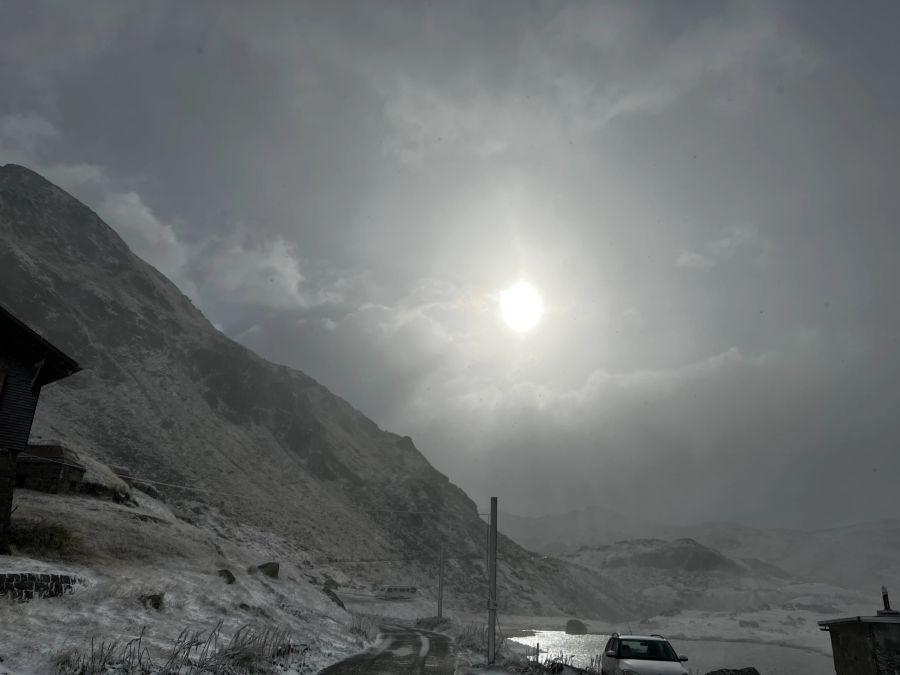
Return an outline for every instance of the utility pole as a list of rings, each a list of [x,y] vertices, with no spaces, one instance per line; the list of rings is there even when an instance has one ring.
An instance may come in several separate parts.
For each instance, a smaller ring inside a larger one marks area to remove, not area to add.
[[[441,543],[439,558],[439,571],[438,590],[437,613],[437,618],[442,619],[443,590],[444,586],[444,547]]]
[[[498,515],[497,504],[497,497],[491,497],[490,526],[488,552],[488,575],[489,587],[488,610],[488,665],[495,664],[496,651],[497,595],[497,520]]]

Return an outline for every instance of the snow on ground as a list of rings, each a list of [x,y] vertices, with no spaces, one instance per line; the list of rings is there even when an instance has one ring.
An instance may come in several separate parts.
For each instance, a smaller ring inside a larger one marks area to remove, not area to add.
[[[788,611],[780,609],[770,609],[736,614],[721,612],[686,611],[674,617],[654,617],[649,623],[629,626],[628,630],[660,633],[674,639],[755,642],[794,647],[827,655],[831,655],[830,642],[827,634],[820,631],[816,621],[826,618],[819,613],[807,611]]]
[[[70,595],[21,603],[0,601],[0,673],[47,675],[60,655],[75,649],[90,653],[91,643],[115,640],[123,644],[142,633],[155,661],[160,661],[183,630],[209,632],[221,622],[221,639],[227,641],[240,627],[249,626],[261,630],[272,626],[289,631],[293,641],[309,647],[303,672],[313,672],[366,646],[362,639],[348,636],[349,613],[332,602],[289,554],[287,544],[270,535],[268,544],[260,532],[251,533],[252,544],[245,548],[214,533],[176,519],[165,506],[143,495],[135,508],[83,496],[48,495],[17,490],[14,523],[45,522],[61,524],[78,538],[78,551],[63,558],[49,554],[36,557],[19,554],[0,559],[0,570],[19,572],[55,572],[78,575],[83,580]],[[269,578],[248,568],[272,560],[280,563],[279,578]],[[158,611],[141,603],[141,595],[164,593],[163,607]],[[237,578],[230,586],[216,571],[227,567]]]

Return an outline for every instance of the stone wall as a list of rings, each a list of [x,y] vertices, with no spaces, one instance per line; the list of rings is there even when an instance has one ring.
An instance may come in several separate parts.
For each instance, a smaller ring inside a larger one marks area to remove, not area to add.
[[[17,600],[26,601],[36,598],[56,597],[73,591],[74,585],[81,582],[77,576],[52,573],[0,573],[0,595],[7,595]]]
[[[53,462],[40,458],[32,458],[20,453],[16,466],[16,489],[27,489],[53,493],[77,492],[80,488],[85,470],[58,462]]]

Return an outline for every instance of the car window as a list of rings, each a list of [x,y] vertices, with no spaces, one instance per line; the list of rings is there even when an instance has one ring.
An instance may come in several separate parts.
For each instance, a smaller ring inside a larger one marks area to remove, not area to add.
[[[677,661],[678,657],[669,643],[663,640],[633,639],[622,639],[618,650],[619,658],[628,659],[646,660]]]

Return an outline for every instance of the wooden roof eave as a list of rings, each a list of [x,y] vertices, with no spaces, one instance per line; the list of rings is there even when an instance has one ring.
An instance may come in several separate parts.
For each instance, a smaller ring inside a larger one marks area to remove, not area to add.
[[[4,340],[13,344],[24,352],[33,356],[36,370],[32,383],[33,387],[41,387],[79,372],[81,368],[76,361],[36,332],[10,312],[0,305],[0,324]]]

